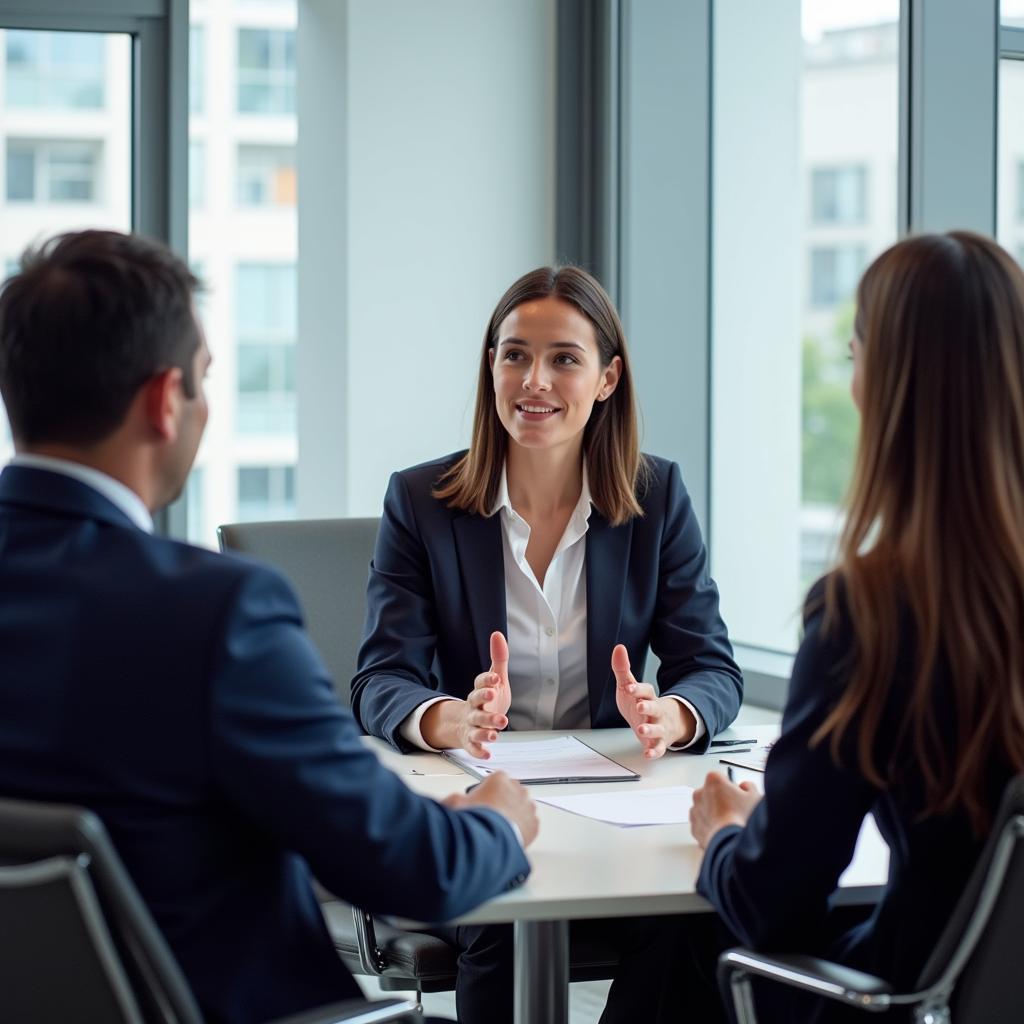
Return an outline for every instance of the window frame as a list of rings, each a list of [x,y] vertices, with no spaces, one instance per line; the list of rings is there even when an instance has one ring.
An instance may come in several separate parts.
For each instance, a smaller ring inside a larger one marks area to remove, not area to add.
[[[0,0],[0,29],[16,29],[126,34],[131,37],[132,69],[131,221],[133,230],[164,241],[183,258],[187,258],[188,246],[187,172],[188,158],[188,0]],[[180,500],[154,517],[157,531],[181,537],[186,535],[186,500]]]

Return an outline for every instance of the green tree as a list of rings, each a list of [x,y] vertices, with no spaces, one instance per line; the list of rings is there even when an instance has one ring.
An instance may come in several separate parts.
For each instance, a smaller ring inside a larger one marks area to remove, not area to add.
[[[858,432],[858,416],[849,392],[850,370],[847,347],[852,330],[854,312],[852,302],[837,310],[835,330],[832,338],[820,339],[805,336],[802,346],[802,500],[806,503],[840,504],[848,486]]]

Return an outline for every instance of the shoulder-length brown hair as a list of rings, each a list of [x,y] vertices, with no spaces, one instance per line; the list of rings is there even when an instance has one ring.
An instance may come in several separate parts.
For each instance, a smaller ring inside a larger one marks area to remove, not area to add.
[[[859,767],[873,784],[886,788],[896,782],[896,757],[909,755],[924,777],[924,814],[964,809],[979,834],[988,826],[987,772],[994,759],[1016,771],[1024,770],[1024,274],[1007,253],[992,241],[967,231],[910,238],[885,251],[867,270],[858,288],[855,333],[862,343],[861,429],[838,567],[825,588],[826,624],[836,621],[842,599],[852,620],[854,639],[851,682],[814,739],[830,738],[834,758],[844,733],[854,727]],[[883,762],[877,764],[872,745],[897,667],[901,609],[908,611],[915,631],[915,662],[900,737]],[[939,672],[950,682],[957,736],[942,735],[938,726],[936,682]]]
[[[508,446],[508,435],[497,414],[489,353],[496,346],[500,326],[512,310],[525,302],[553,296],[571,304],[589,320],[594,327],[601,365],[606,368],[617,355],[623,368],[616,388],[605,401],[596,403],[584,431],[584,449],[592,498],[596,507],[613,526],[643,514],[637,491],[644,486],[646,469],[639,448],[639,434],[631,369],[623,328],[612,301],[596,279],[577,266],[541,267],[520,277],[499,300],[486,329],[480,361],[472,438],[468,452],[440,478],[433,495],[453,507],[488,516],[496,499]]]

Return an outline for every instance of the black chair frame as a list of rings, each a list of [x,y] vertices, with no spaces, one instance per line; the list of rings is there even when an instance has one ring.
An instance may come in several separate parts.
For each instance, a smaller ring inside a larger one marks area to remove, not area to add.
[[[915,1024],[949,1024],[955,1018],[957,986],[985,956],[979,950],[1010,880],[1024,886],[1024,776],[1018,776],[1008,784],[992,834],[952,917],[918,983],[917,991],[897,993],[886,980],[821,959],[802,955],[766,955],[742,948],[729,949],[720,956],[718,974],[724,1001],[732,1006],[736,1024],[757,1024],[751,980],[757,977],[793,987],[867,1012],[882,1013],[897,1007],[912,1008]],[[1024,1004],[1024,998],[1016,995],[1018,1011]]]

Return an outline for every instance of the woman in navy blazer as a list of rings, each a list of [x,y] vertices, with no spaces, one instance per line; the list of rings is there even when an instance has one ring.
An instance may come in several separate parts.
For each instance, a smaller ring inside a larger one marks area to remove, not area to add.
[[[513,649],[511,684],[502,640],[507,634],[508,553],[503,543],[503,516],[493,512],[504,487],[518,516],[530,522],[526,559],[539,588],[587,479],[592,501],[585,536],[585,704],[583,720],[546,726],[632,727],[649,756],[661,756],[670,745],[686,745],[697,754],[736,717],[742,698],[742,678],[733,657],[697,520],[676,463],[639,453],[632,383],[623,332],[611,301],[592,277],[576,267],[537,270],[516,281],[498,304],[485,335],[471,449],[394,474],[388,488],[367,592],[367,618],[352,693],[352,708],[365,730],[406,751],[414,749],[401,727],[423,702],[443,694],[455,699],[436,709],[453,712],[457,727],[437,729],[437,747],[462,746],[486,757],[486,743],[505,727],[516,698]],[[659,696],[641,678],[649,646],[659,658]],[[702,720],[698,728],[686,705]]]
[[[695,797],[691,828],[705,852],[698,888],[714,904],[730,934],[721,938],[769,951],[816,954],[888,979],[900,991],[912,990],[981,852],[1002,792],[1011,775],[1024,771],[1024,348],[1024,274],[1008,254],[981,235],[954,232],[905,240],[887,251],[868,269],[858,289],[852,392],[861,413],[861,434],[837,569],[811,591],[805,611],[805,635],[796,659],[781,736],[768,758],[764,799],[713,774]],[[884,895],[867,920],[853,927],[832,902],[866,814],[872,813],[890,849],[890,873]],[[768,986],[758,997],[762,1020],[860,1020],[861,1015]],[[713,977],[713,950],[706,951],[703,975]],[[721,1004],[701,1019],[723,1019]]]
[[[352,688],[352,708],[363,728],[402,749],[463,747],[480,758],[504,728],[631,727],[649,759],[677,747],[703,753],[714,734],[732,723],[742,700],[742,679],[732,654],[697,520],[676,464],[639,452],[634,396],[625,338],[614,306],[596,280],[576,267],[532,271],[510,287],[492,314],[482,346],[472,442],[469,450],[394,474],[388,488],[368,586],[366,627]],[[507,953],[494,943],[507,928],[459,931],[460,946],[488,947],[474,965],[463,956],[458,989],[460,1020],[496,1020],[495,1013],[511,1012],[510,970],[501,984],[469,982],[506,965]],[[649,950],[630,968],[626,951],[604,1020],[658,1020],[661,983],[650,948],[657,929],[647,928],[632,948]],[[658,691],[641,679],[648,647],[659,657]],[[472,997],[468,988],[488,992],[487,998]]]

